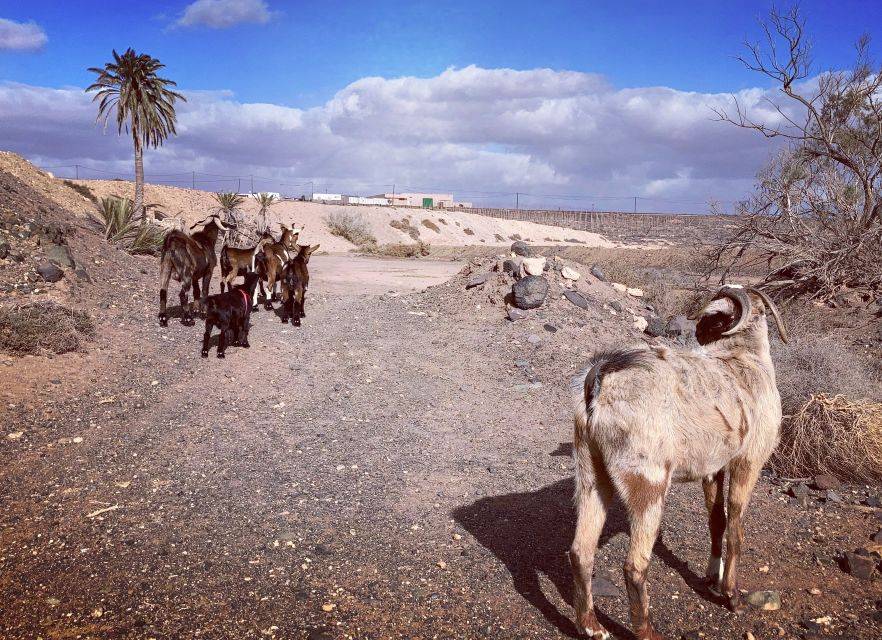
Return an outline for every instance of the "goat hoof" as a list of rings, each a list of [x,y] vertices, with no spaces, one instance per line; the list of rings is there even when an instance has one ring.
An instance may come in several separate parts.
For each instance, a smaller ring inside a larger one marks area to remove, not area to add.
[[[205,350],[201,352],[201,357],[206,358],[208,357],[208,352],[209,351]]]
[[[283,317],[282,319],[281,317],[281,322],[285,324],[289,323],[288,322],[288,318],[287,317]]]
[[[291,323],[294,325],[292,326],[300,327],[301,325],[301,323],[299,319]]]
[[[271,303],[269,302],[265,302],[264,304],[264,308],[269,311],[271,311],[273,308]]]
[[[579,615],[579,622],[586,636],[590,640],[610,640],[612,635],[599,623],[593,610],[585,614]]]
[[[243,345],[240,345],[244,348],[250,348],[250,345],[247,341],[241,344]]]
[[[740,594],[735,593],[737,594],[726,596],[727,600],[727,605],[729,609],[732,613],[739,614],[743,614],[746,610],[746,606],[743,599]]]
[[[161,327],[166,327],[168,326],[168,322],[167,319],[161,318],[160,317],[159,323]]]
[[[221,359],[225,358],[225,354],[221,352],[218,352],[217,354],[217,358]]]

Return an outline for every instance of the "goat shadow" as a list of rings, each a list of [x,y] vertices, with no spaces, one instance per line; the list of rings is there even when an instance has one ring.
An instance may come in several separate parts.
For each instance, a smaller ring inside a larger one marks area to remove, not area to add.
[[[469,505],[456,508],[452,513],[453,518],[506,566],[511,575],[516,591],[562,633],[573,638],[582,637],[572,619],[573,611],[561,612],[542,590],[539,575],[544,573],[554,585],[563,600],[573,607],[572,576],[567,555],[575,530],[574,479],[568,478],[534,491],[507,494],[482,498]],[[693,572],[686,561],[679,558],[664,544],[661,534],[652,553],[681,575],[689,587],[706,600],[719,604],[708,591],[703,578]],[[599,545],[603,548],[616,534],[629,532],[628,516],[624,507],[617,499],[609,510]],[[598,620],[617,638],[636,638],[629,630],[602,612],[604,598],[596,599]],[[562,455],[569,443],[563,443],[552,455]]]

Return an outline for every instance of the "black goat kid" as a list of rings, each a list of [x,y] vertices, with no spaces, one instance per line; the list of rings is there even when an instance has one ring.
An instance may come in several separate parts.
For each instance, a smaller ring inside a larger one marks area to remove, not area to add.
[[[217,358],[224,358],[228,341],[232,343],[246,348],[250,346],[248,342],[249,324],[253,296],[258,280],[257,274],[249,271],[245,276],[244,284],[238,285],[224,293],[209,296],[203,300],[202,304],[206,320],[201,353],[202,357],[208,357],[209,344],[213,327],[217,326],[220,332],[217,350]]]
[[[303,315],[303,305],[305,290],[302,280],[299,275],[295,264],[295,260],[290,260],[285,264],[280,278],[282,305],[281,307],[282,315],[281,319],[282,323],[286,323],[290,320],[293,326],[301,326],[301,318]]]

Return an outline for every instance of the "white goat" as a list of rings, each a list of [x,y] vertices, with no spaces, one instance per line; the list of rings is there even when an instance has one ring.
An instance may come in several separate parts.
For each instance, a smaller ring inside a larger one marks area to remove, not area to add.
[[[733,609],[741,609],[736,577],[743,536],[742,516],[761,469],[778,442],[782,408],[770,353],[765,311],[773,313],[782,341],[788,341],[785,328],[775,305],[762,291],[730,284],[723,287],[699,313],[696,335],[702,347],[689,352],[661,347],[611,351],[595,354],[589,368],[572,381],[576,410],[574,436],[577,524],[570,553],[577,623],[589,638],[600,640],[610,637],[595,616],[591,589],[594,555],[613,494],[620,496],[630,514],[631,544],[624,567],[633,628],[639,640],[662,640],[650,622],[646,575],[663,512],[664,500],[672,481],[702,480],[709,517],[711,552],[707,573]],[[727,521],[723,492],[726,468],[730,475]],[[728,528],[725,570],[722,568],[722,542]]]

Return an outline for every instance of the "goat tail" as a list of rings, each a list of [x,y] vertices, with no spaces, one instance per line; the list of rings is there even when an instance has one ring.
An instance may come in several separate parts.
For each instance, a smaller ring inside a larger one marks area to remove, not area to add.
[[[589,363],[587,368],[574,378],[571,384],[571,389],[575,410],[576,427],[580,429],[586,429],[589,425],[594,403],[601,392],[604,377],[610,374],[627,369],[640,368],[648,369],[653,358],[650,351],[640,348],[602,351],[594,354]]]

